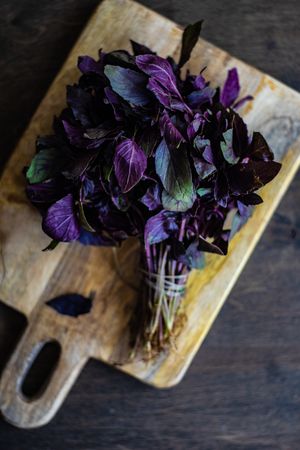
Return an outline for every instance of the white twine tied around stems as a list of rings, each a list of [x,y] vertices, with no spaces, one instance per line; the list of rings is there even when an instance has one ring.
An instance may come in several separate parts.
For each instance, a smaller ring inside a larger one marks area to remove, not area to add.
[[[148,270],[142,270],[145,282],[149,288],[148,295],[148,304],[154,313],[148,327],[148,331],[150,338],[156,334],[170,336],[173,328],[182,299],[184,295],[189,273],[184,265],[169,257],[171,249],[169,245],[164,245],[162,242],[158,247],[146,248],[146,252],[148,264]]]

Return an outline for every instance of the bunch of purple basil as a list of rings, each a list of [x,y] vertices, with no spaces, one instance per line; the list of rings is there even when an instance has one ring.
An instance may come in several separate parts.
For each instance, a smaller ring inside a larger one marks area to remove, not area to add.
[[[252,206],[263,201],[255,191],[273,179],[280,169],[280,164],[273,161],[273,154],[262,135],[256,131],[249,137],[246,124],[236,111],[249,97],[238,100],[240,88],[236,68],[229,70],[224,87],[212,88],[201,71],[198,75],[186,74],[185,78],[181,77],[181,68],[188,60],[200,33],[201,21],[184,29],[180,58],[177,64],[171,57],[163,58],[145,46],[131,41],[133,52],[118,50],[108,53],[100,51],[97,61],[88,56],[79,57],[78,66],[82,74],[77,84],[67,87],[67,106],[54,121],[52,135],[37,137],[37,152],[26,171],[28,198],[42,213],[42,229],[52,240],[47,249],[52,249],[60,242],[78,241],[84,245],[117,246],[130,236],[136,236],[141,241],[141,269],[144,274],[143,294],[138,304],[135,316],[135,342],[159,349],[169,343],[178,318],[187,276],[191,269],[203,268],[205,251],[226,255],[229,241],[251,214]],[[230,212],[233,218],[229,228],[224,224]]]

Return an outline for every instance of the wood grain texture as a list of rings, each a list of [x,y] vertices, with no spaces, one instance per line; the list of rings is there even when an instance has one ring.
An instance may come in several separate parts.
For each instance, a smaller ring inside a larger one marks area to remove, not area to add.
[[[281,259],[284,261],[288,261],[288,255],[290,254],[291,255],[292,250],[295,249],[296,253],[294,252],[292,259],[293,259],[294,263],[294,269],[296,265],[296,269],[297,267],[297,241],[298,243],[297,236],[296,237],[296,239],[290,240],[290,230],[297,228],[297,215],[296,217],[294,212],[292,216],[291,217],[291,213],[295,210],[291,207],[293,207],[294,201],[293,196],[290,202],[290,209],[286,211],[285,215],[277,217],[277,219],[276,224],[275,222],[277,232],[279,231],[281,237],[283,234],[283,238],[277,236],[279,235],[276,232],[272,233],[271,237],[271,241],[269,247],[265,248],[262,250],[266,250],[270,253],[269,254],[273,256],[272,261],[272,265],[266,261],[266,258],[263,259],[264,262],[273,277],[269,278],[265,280],[263,275],[262,275],[257,282],[256,278],[254,283],[253,278],[253,272],[251,278],[251,274],[248,274],[247,279],[247,284],[245,281],[245,285],[247,285],[247,290],[243,295],[250,300],[251,300],[250,305],[250,309],[247,309],[248,316],[252,314],[254,314],[255,318],[254,322],[250,320],[251,324],[251,327],[247,328],[247,326],[245,331],[244,332],[243,327],[231,326],[235,324],[234,317],[235,319],[237,315],[235,309],[236,308],[230,308],[230,312],[232,316],[228,316],[228,330],[232,330],[227,332],[232,335],[233,332],[232,329],[239,333],[246,340],[248,335],[245,333],[248,332],[248,334],[252,328],[257,329],[258,333],[258,337],[256,339],[256,337],[252,335],[252,339],[251,344],[249,348],[248,354],[249,356],[249,362],[247,365],[247,359],[242,357],[241,351],[238,351],[236,357],[235,361],[237,361],[238,357],[242,358],[242,366],[237,366],[235,368],[236,373],[232,372],[231,370],[230,373],[230,377],[233,377],[234,380],[238,381],[237,375],[235,374],[241,372],[241,371],[240,367],[248,366],[252,364],[251,361],[256,361],[256,365],[252,366],[255,367],[260,367],[261,364],[265,364],[263,359],[259,359],[257,360],[253,351],[251,353],[251,347],[255,348],[255,344],[257,350],[257,346],[261,345],[262,341],[266,347],[266,348],[273,349],[272,345],[274,345],[274,341],[278,345],[280,349],[282,349],[283,353],[287,353],[285,351],[286,345],[291,351],[292,347],[291,347],[293,340],[291,334],[291,339],[288,339],[289,335],[287,336],[286,337],[285,343],[281,343],[281,339],[279,340],[275,338],[276,334],[275,334],[273,339],[268,340],[268,329],[266,332],[266,329],[262,335],[262,329],[260,334],[259,330],[260,332],[260,325],[256,323],[257,321],[257,315],[258,314],[258,318],[261,312],[261,308],[262,308],[262,318],[263,316],[266,320],[268,316],[268,311],[265,305],[266,298],[265,297],[268,299],[267,293],[269,289],[271,289],[271,293],[269,294],[270,298],[270,302],[267,303],[270,310],[271,309],[272,311],[272,304],[271,299],[272,301],[271,295],[274,299],[275,293],[277,299],[278,294],[282,296],[283,298],[282,302],[283,302],[285,297],[286,297],[291,300],[295,297],[291,298],[291,294],[286,294],[284,290],[283,290],[285,285],[286,288],[288,286],[293,291],[293,295],[295,296],[297,292],[297,283],[293,286],[291,282],[290,276],[287,274],[290,274],[290,271],[284,271],[283,268],[283,264],[281,265],[279,261],[276,261],[276,247],[274,251],[273,249],[273,245],[275,242],[275,248],[277,245],[277,251],[278,249],[278,245],[283,251],[283,248],[285,248],[285,244],[291,243],[288,246],[289,253],[286,249],[285,249],[285,253],[281,254]],[[247,431],[247,429],[242,427],[242,431],[240,435],[236,432],[231,434],[229,433],[223,432],[223,437],[218,436],[219,442],[218,440],[219,443],[223,442],[223,444],[219,444],[225,446],[224,442],[229,444],[228,445],[228,449],[231,446],[238,445],[244,443],[242,442],[247,443],[247,435],[248,437],[248,444],[254,446],[253,448],[257,448],[260,445],[264,445],[264,449],[267,445],[272,445],[272,438],[268,438],[256,437],[262,434],[263,426],[263,425],[255,432],[255,426],[254,428],[255,419],[254,422],[250,422],[250,431]],[[236,343],[237,347],[235,346],[229,351],[230,347],[230,343],[232,347],[232,340],[228,339],[230,340],[224,342],[224,337],[222,336],[217,344],[216,351],[212,351],[213,355],[212,356],[212,360],[210,359],[206,360],[207,364],[208,363],[208,368],[211,364],[216,373],[221,374],[225,371],[226,373],[226,368],[225,364],[221,365],[220,367],[221,373],[219,372],[215,363],[211,362],[212,361],[216,361],[220,358],[222,357],[222,351],[217,349],[220,347],[220,349],[226,350],[227,348],[227,352],[226,354],[223,358],[230,365],[230,360],[228,360],[228,350],[230,354],[236,349],[238,349],[242,347]],[[288,441],[292,442],[293,436],[295,436],[296,431],[298,430],[294,427],[293,431],[292,428],[287,428],[286,423],[284,418],[281,414],[282,407],[284,412],[284,405],[282,402],[283,400],[286,397],[282,397],[282,401],[281,399],[280,401],[280,397],[277,396],[273,401],[274,403],[271,402],[270,404],[275,406],[277,397],[278,402],[281,402],[280,405],[281,405],[277,411],[277,417],[281,417],[281,427],[280,429],[283,434],[285,433],[286,439],[282,438],[282,440],[280,437],[280,441],[284,446],[284,442],[288,442]],[[288,381],[291,378],[284,378],[283,374],[280,375],[280,370],[278,373],[278,364],[280,366],[285,364],[286,359],[290,361],[292,365],[290,371],[294,367],[295,367],[295,371],[297,366],[293,366],[292,358],[288,359],[287,357],[283,360],[280,359],[279,362],[272,364],[271,363],[269,369],[268,367],[268,372],[270,372],[270,378],[272,373],[276,375],[273,376],[275,377],[273,381],[269,379],[269,383],[271,387],[274,384],[280,386],[280,382]],[[214,412],[219,412],[218,420],[216,422],[216,427],[212,426],[213,425],[212,420],[209,421],[211,425],[211,438],[212,440],[213,432],[219,430],[221,426],[222,417],[222,413],[218,409],[217,407]],[[124,442],[121,437],[119,433],[118,432],[116,437],[115,435],[115,441],[113,437],[108,436],[106,442],[108,446],[110,442],[112,446],[115,442]],[[98,448],[97,441],[96,437],[90,436],[91,437],[86,436],[87,438],[87,445],[88,445],[92,448]],[[182,404],[179,400],[180,397],[174,394],[173,399],[177,398],[178,414],[177,416],[174,411],[173,418],[174,420],[176,416],[182,418],[182,411],[181,404]],[[275,269],[277,266],[278,270],[280,266],[280,270],[284,272],[287,275],[282,275],[279,278],[278,271],[277,276],[281,281],[280,289],[279,290],[277,285],[277,291],[276,288],[276,271]],[[213,369],[209,372],[211,379],[212,377],[212,382],[211,380],[212,385],[216,385],[218,387],[222,381],[223,380],[224,382],[224,377],[221,376],[219,382],[213,380],[217,380],[217,378],[213,376]],[[224,416],[223,417],[223,421],[227,422],[227,424],[233,428],[231,429],[239,430],[238,426],[238,422],[230,421]],[[179,436],[179,444],[177,444],[182,446],[177,448],[186,448],[184,444],[184,425],[182,425],[181,430],[181,436]],[[161,406],[170,409],[170,404],[164,402],[162,398],[168,398],[161,395],[163,394],[157,394],[158,401],[161,400]],[[221,390],[220,392],[217,388],[215,395],[214,393],[213,398],[217,399],[219,395],[222,401],[223,399],[223,405],[225,401],[225,399],[228,397],[223,394],[221,396]],[[257,307],[253,309],[256,309],[253,312],[251,307],[254,301],[255,306],[256,305],[257,305],[256,298],[259,297],[261,302],[263,306],[259,307],[258,309],[258,313],[257,313]],[[203,392],[200,396],[199,389],[196,388],[197,382],[196,375],[195,376],[195,384],[191,383],[192,389],[195,389],[200,397],[198,397],[199,401],[202,394],[203,397],[204,393]],[[249,392],[245,392],[245,396],[243,397],[243,395],[242,386],[239,391],[240,395],[240,398],[243,398],[247,399],[247,394],[249,394],[254,391],[253,390],[249,388]],[[170,442],[170,436],[167,434],[165,441],[161,440],[156,436],[157,442],[160,442],[162,446],[164,442]],[[267,360],[271,358],[274,358],[274,353],[273,355],[271,351],[263,353]],[[197,414],[195,416],[201,420],[201,413],[202,415],[202,420],[203,420],[205,412],[203,411],[196,412],[196,410],[193,411]],[[161,431],[165,430],[166,432],[168,424],[171,425],[169,421],[167,420],[163,423],[166,425],[161,424]],[[188,394],[184,400],[183,400],[186,405],[186,406],[188,410],[188,403],[192,401],[192,397],[188,398]],[[151,437],[150,433],[146,433],[147,437],[145,445],[146,446],[151,442]],[[279,317],[282,316],[280,308],[279,310],[275,311],[275,318],[277,317],[279,321]],[[286,317],[283,313],[283,324],[288,325],[288,314]],[[196,446],[200,435],[198,433],[197,436],[194,441],[191,441],[191,445],[195,445]],[[150,391],[145,390],[145,395],[147,398],[151,398],[151,394]],[[155,412],[157,413],[157,418],[162,417],[160,412],[159,409],[155,408]],[[270,332],[272,331],[274,326],[274,334],[275,332],[276,326],[277,324],[278,326],[278,321],[275,321],[275,323],[271,329],[270,328]],[[265,427],[266,425],[268,430],[270,429],[270,424],[268,429],[268,422],[262,420],[262,425],[263,423]],[[260,259],[257,259],[255,263],[257,266],[262,268],[262,266],[260,266]],[[201,378],[202,382],[202,389],[204,389],[206,385],[204,381],[203,377]],[[254,401],[257,402],[264,397],[263,393],[263,389],[262,391],[262,395],[258,397],[258,399]],[[264,415],[264,411],[268,410],[267,405],[265,410],[263,406],[261,407],[262,415]],[[212,391],[208,390],[207,397],[212,397]],[[255,413],[255,411],[260,411],[260,409],[253,409],[255,410],[251,412],[249,412],[250,416]],[[296,316],[293,321],[294,325],[295,326],[297,322],[297,313]],[[267,389],[265,389],[267,392],[266,396],[271,395],[271,391]],[[101,428],[101,427],[100,423],[97,420],[91,423],[97,424]],[[105,427],[105,423],[108,428],[109,429],[108,423],[105,419],[104,422],[103,427]],[[183,424],[185,424],[185,426],[188,426],[188,422],[187,420],[183,420]],[[127,385],[131,386],[133,382],[129,382],[129,381],[130,380],[126,381]],[[297,411],[295,415],[291,419],[295,421],[297,416]],[[107,372],[108,377],[112,377],[112,373],[111,372]],[[292,432],[290,436],[291,437],[287,437],[289,431],[294,432],[294,435]],[[227,387],[232,385],[228,379],[227,386]],[[264,383],[265,381],[264,377],[259,380]],[[132,409],[131,410],[132,414],[133,412],[133,417],[137,418]],[[271,288],[272,283],[275,283],[275,288]],[[249,277],[251,281],[251,285],[249,290],[249,288]],[[289,393],[293,391],[287,391],[286,393],[287,397]],[[137,421],[141,427],[142,425],[141,421]],[[200,425],[199,432],[200,433],[203,428],[202,428]],[[291,235],[291,236],[295,236],[295,232],[294,231]],[[239,407],[237,403],[238,410],[241,411],[240,407]],[[132,438],[132,442],[134,442],[134,435]],[[241,293],[241,296],[244,291],[243,290],[238,293],[242,292]],[[152,440],[153,438],[155,441],[155,436],[152,436]],[[105,408],[104,410],[107,415],[107,411]],[[205,371],[205,367],[207,367],[207,366],[204,366],[203,370]],[[216,448],[221,448],[220,446],[216,446]],[[212,448],[211,446],[209,447],[203,447],[206,448]],[[289,326],[287,326],[288,330],[290,330]],[[125,431],[125,429],[121,427],[122,430]],[[175,444],[174,446],[169,448],[175,448]],[[294,361],[295,364],[297,364],[297,361]],[[201,375],[201,369],[199,366],[200,372]],[[261,341],[259,341],[259,336],[261,339]],[[190,411],[192,411],[192,407],[191,406]],[[120,382],[119,378],[116,379]],[[259,296],[259,293],[261,293],[261,296]],[[251,298],[255,295],[255,298]],[[236,304],[240,304],[237,301]],[[239,379],[243,381],[243,378]],[[180,389],[180,393],[182,394],[182,392]],[[145,404],[147,404],[147,401],[145,401]],[[272,413],[276,415],[276,412]],[[253,423],[253,428],[251,424],[251,423]],[[286,303],[284,301],[283,305]],[[244,317],[243,313],[241,315]],[[251,376],[250,378],[250,383],[251,381]],[[289,220],[286,218],[289,217]],[[296,377],[296,372],[295,373],[294,371],[295,375]],[[196,406],[196,403],[193,404]],[[70,442],[72,442],[72,437],[71,440]],[[299,255],[298,253],[298,257],[299,259]],[[257,279],[258,275],[256,275]],[[265,316],[264,316],[264,312],[265,312]],[[243,324],[244,326],[244,322],[243,320]],[[93,374],[94,376],[94,372],[93,370]],[[249,403],[249,399],[248,397],[248,401]],[[229,405],[228,403],[228,407],[229,409]],[[218,428],[218,424],[220,424],[219,426]],[[213,359],[216,358],[217,356],[217,359]],[[114,376],[117,377],[117,375]],[[114,412],[111,413],[114,414]],[[84,445],[83,448],[85,448]],[[278,255],[277,258],[278,260]],[[263,288],[261,287],[264,286]],[[296,296],[295,299],[297,298]],[[125,384],[125,379],[124,382]],[[275,389],[276,391],[276,386]],[[139,388],[142,389],[144,388]],[[153,397],[154,399],[154,394]],[[130,406],[129,409],[130,411]],[[123,444],[118,444],[121,445]],[[216,402],[215,405],[216,406]]]

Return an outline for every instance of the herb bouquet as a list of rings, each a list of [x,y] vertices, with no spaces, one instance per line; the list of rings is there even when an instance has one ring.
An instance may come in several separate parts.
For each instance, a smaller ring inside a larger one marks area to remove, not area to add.
[[[118,246],[130,236],[136,236],[141,242],[140,270],[143,276],[140,296],[132,324],[135,347],[146,348],[151,352],[159,351],[169,344],[181,321],[181,305],[189,273],[193,269],[201,269],[204,264],[204,252],[226,255],[229,241],[251,214],[252,206],[263,201],[255,191],[273,179],[280,169],[280,164],[273,161],[273,154],[262,135],[256,131],[249,137],[246,124],[237,112],[238,108],[252,97],[238,99],[240,88],[236,68],[230,69],[223,88],[210,86],[203,74],[181,76],[182,66],[187,62],[200,33],[201,21],[184,29],[180,59],[177,64],[171,57],[162,58],[145,46],[131,41],[133,54],[121,49],[108,53],[100,51],[97,62],[89,56],[79,57],[78,66],[82,74],[77,84],[67,87],[67,107],[53,122],[54,135],[38,137],[36,154],[26,172],[28,198],[42,213],[42,229],[53,239],[47,249],[54,249],[59,242],[78,241],[84,245]],[[228,225],[229,216],[234,218]]]

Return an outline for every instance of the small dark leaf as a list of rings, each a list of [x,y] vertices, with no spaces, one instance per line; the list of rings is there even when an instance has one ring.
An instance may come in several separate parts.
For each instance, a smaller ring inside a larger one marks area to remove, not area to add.
[[[146,46],[138,43],[135,41],[130,39],[130,41],[134,55],[136,56],[146,54],[156,54]]]
[[[203,21],[198,21],[198,22],[188,25],[184,30],[182,37],[182,44],[180,57],[178,65],[179,68],[183,66],[189,59],[192,51],[198,39],[200,34]]]
[[[42,251],[44,252],[45,251],[51,251],[53,250],[58,246],[59,242],[60,241],[52,240],[49,244],[49,245],[45,247]]]
[[[224,254],[221,248],[213,243],[206,240],[201,236],[199,236],[198,248],[199,250],[204,252],[213,253],[221,255],[225,255]]]
[[[246,195],[240,196],[239,195],[238,200],[247,206],[252,205],[257,205],[263,203],[263,199],[257,194],[255,193],[251,193]]]
[[[254,132],[253,134],[252,141],[250,147],[250,152],[251,158],[256,160],[259,161],[271,161],[274,159],[274,155],[263,136],[258,132]]]
[[[57,297],[45,303],[59,313],[65,315],[73,317],[77,317],[84,314],[88,314],[91,310],[92,306],[92,302],[91,298],[87,298],[81,295],[77,294],[66,294]]]
[[[247,127],[243,120],[239,115],[235,113],[232,124],[233,128],[233,139],[232,144],[234,152],[237,156],[242,156],[247,154],[248,144],[248,134]]]

